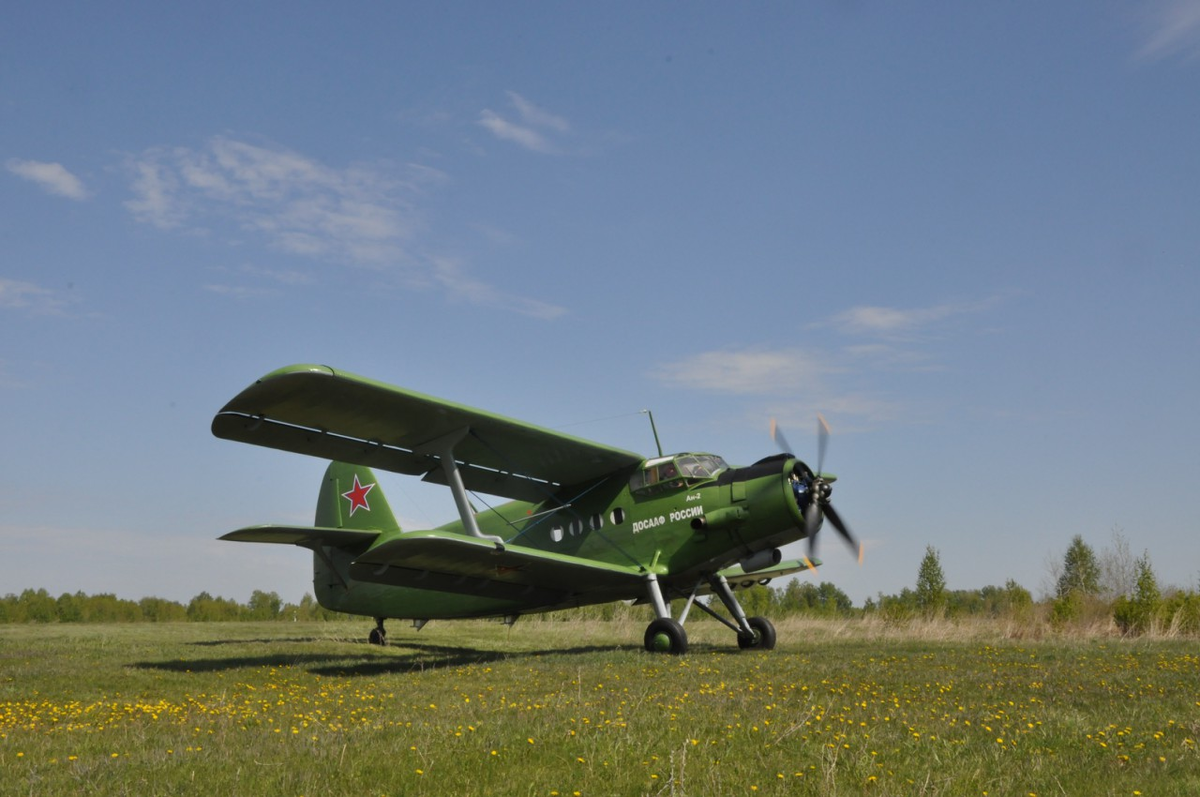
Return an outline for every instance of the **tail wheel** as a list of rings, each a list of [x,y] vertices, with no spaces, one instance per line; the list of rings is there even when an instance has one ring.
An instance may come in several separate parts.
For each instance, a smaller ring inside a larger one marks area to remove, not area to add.
[[[670,618],[659,618],[650,623],[645,633],[644,642],[645,648],[648,652],[667,653],[674,655],[680,655],[686,653],[688,645],[686,632],[681,624]]]
[[[738,644],[740,649],[772,650],[776,643],[776,632],[774,626],[766,617],[755,616],[747,619],[748,624],[752,630],[752,634],[746,635],[738,634]]]

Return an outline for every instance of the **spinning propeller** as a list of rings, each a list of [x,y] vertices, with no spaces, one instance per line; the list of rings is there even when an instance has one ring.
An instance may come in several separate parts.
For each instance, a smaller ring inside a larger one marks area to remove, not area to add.
[[[835,530],[857,554],[860,566],[863,559],[863,548],[831,503],[832,483],[836,477],[823,473],[822,469],[830,435],[830,429],[823,417],[818,414],[818,455],[817,468],[815,472],[800,460],[796,460],[795,473],[805,488],[803,492],[807,497],[807,503],[802,509],[808,543],[807,561],[815,558],[816,546],[816,535],[820,528],[823,517],[827,517]],[[793,451],[773,417],[770,426],[772,438],[783,452],[793,456]]]

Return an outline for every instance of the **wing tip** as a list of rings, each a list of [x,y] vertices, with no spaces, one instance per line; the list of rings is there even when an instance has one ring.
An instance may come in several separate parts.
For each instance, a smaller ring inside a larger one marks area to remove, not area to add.
[[[331,367],[326,365],[306,363],[300,363],[286,366],[275,369],[257,380],[258,383],[277,378],[298,374],[318,374],[332,376],[336,376],[336,371]]]

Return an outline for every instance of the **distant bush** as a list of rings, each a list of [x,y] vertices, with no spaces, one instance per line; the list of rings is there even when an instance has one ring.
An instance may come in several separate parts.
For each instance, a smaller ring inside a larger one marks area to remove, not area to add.
[[[1169,633],[1192,635],[1200,634],[1200,594],[1193,591],[1176,590],[1169,593],[1162,602],[1162,614],[1165,631]]]
[[[18,595],[9,593],[0,599],[0,623],[87,623],[253,621],[272,620],[327,620],[345,615],[324,609],[307,593],[298,604],[284,604],[277,593],[255,590],[247,604],[202,592],[190,600],[187,605],[157,597],[147,597],[137,601],[119,598],[112,594],[88,595],[82,592],[65,593],[55,599],[44,589],[27,589]]]

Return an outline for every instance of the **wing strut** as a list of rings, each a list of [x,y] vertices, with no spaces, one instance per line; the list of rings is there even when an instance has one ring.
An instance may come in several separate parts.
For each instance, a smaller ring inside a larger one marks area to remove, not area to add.
[[[501,537],[483,534],[479,528],[466,493],[465,487],[454,456],[454,446],[469,434],[470,427],[463,427],[458,430],[423,444],[415,449],[416,453],[438,455],[444,474],[453,496],[466,532],[475,537],[493,542],[499,552],[505,550],[505,545]]]

